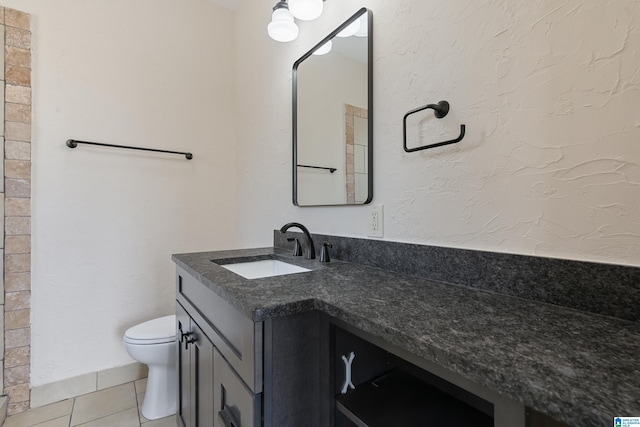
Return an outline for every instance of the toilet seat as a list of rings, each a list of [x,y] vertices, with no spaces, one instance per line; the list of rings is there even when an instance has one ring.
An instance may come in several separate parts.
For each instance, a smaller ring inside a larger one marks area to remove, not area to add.
[[[163,317],[154,319],[129,328],[125,333],[124,338],[125,343],[137,345],[150,345],[174,342],[176,339],[176,315],[170,315]]]

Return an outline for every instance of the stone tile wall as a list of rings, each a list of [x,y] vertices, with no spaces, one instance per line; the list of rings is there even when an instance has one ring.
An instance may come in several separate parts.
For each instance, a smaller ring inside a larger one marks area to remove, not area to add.
[[[1,126],[2,130],[4,155],[4,180],[3,184],[4,232],[3,250],[4,272],[4,310],[3,366],[3,393],[9,396],[8,414],[15,414],[28,409],[30,402],[30,310],[31,212],[31,46],[30,15],[8,8],[0,8],[1,26],[0,31],[4,39],[4,56],[1,61],[4,84],[4,101],[0,103],[5,117]]]

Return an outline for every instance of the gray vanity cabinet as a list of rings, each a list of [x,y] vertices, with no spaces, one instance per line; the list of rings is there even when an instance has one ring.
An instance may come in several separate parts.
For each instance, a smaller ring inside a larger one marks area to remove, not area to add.
[[[178,423],[180,427],[294,427],[302,426],[315,427],[328,424],[326,407],[322,412],[320,398],[321,378],[328,378],[328,374],[321,375],[320,355],[323,351],[320,336],[320,314],[316,311],[255,321],[240,312],[184,269],[177,267],[177,290],[178,356],[180,372]]]
[[[262,365],[262,323],[252,321],[240,313],[185,270],[177,268],[177,298],[176,310],[178,341],[179,384],[178,423],[179,427],[261,427]]]

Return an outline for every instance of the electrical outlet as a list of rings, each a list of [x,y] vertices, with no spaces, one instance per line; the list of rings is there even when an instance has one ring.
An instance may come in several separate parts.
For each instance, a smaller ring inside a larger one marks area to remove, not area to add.
[[[368,237],[383,237],[383,226],[384,222],[383,215],[383,205],[373,205],[369,207],[368,216]]]

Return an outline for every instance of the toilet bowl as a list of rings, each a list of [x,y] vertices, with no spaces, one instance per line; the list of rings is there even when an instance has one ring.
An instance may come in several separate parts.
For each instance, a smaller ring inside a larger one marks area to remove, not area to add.
[[[130,356],[139,362],[148,365],[148,376],[146,392],[141,409],[142,415],[149,420],[165,417],[176,413],[177,401],[177,374],[176,351],[176,319],[175,314],[154,319],[129,328],[125,333],[123,340],[125,348]]]

